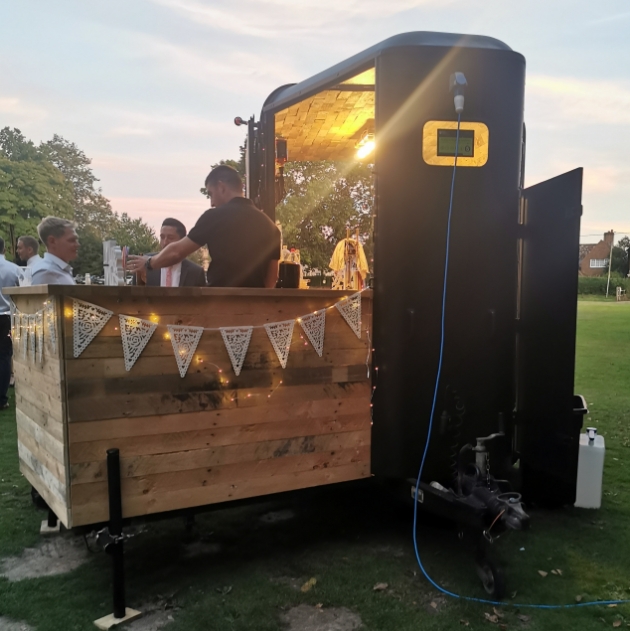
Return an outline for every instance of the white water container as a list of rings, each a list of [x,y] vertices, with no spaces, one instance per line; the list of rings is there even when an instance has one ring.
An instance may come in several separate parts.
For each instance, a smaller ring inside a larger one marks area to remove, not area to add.
[[[605,442],[604,437],[597,434],[597,428],[587,428],[587,432],[580,435],[576,498],[575,506],[581,508],[599,509],[601,505],[604,459],[605,455]]]

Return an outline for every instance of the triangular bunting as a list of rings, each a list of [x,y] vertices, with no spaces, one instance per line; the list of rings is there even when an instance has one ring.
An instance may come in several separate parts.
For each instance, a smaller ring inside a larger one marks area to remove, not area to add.
[[[53,355],[55,355],[57,351],[57,338],[55,306],[54,299],[50,298],[46,303],[45,310],[45,320],[48,333],[47,338],[50,342]]]
[[[141,354],[156,328],[158,324],[135,317],[123,315],[119,315],[121,333],[126,371],[129,371]]]
[[[325,329],[325,320],[326,310],[322,309],[311,314],[297,318],[312,345],[319,356],[322,357],[323,352]]]
[[[184,378],[186,374],[203,332],[203,327],[184,326],[174,325],[167,325],[176,360],[181,377]]]
[[[361,292],[358,292],[336,303],[335,305],[341,314],[358,338],[361,339]]]
[[[282,368],[286,368],[295,321],[294,319],[275,323],[265,324],[264,327],[281,364]]]
[[[112,316],[113,312],[98,306],[77,299],[73,299],[73,344],[74,358],[78,358],[85,349],[102,329]],[[49,320],[49,331],[50,329],[50,318]]]
[[[27,316],[28,318],[28,328],[29,332],[28,341],[28,348],[30,361],[33,363],[35,362],[36,352],[36,314],[31,314]]]
[[[28,324],[28,315],[20,313],[18,316],[19,338],[20,347],[20,351],[22,358],[26,359],[27,356],[28,346],[29,329]]]
[[[248,325],[247,327],[231,327],[233,328],[224,327],[220,328],[222,336],[236,376],[240,374],[247,352],[252,335],[253,327]]]
[[[14,329],[12,332],[12,338],[14,351],[17,355],[19,348],[21,332],[21,326],[20,328],[21,320],[21,316],[20,312],[16,309],[14,316]]]
[[[36,315],[35,332],[36,330],[37,360],[40,364],[43,362],[44,333],[44,314],[43,310],[37,312]]]

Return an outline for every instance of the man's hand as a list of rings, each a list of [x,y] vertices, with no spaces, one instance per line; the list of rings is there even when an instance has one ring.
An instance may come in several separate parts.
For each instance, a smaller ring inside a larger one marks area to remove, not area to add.
[[[127,258],[126,270],[133,272],[142,272],[145,268],[146,262],[149,257],[147,256],[129,255]]]

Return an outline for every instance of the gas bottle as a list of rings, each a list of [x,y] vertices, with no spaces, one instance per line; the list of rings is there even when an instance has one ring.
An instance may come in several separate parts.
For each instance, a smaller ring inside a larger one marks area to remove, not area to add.
[[[605,451],[605,441],[603,436],[597,434],[597,428],[589,427],[584,434],[580,435],[576,497],[575,506],[581,508],[588,508],[597,509],[601,507],[602,488]]]

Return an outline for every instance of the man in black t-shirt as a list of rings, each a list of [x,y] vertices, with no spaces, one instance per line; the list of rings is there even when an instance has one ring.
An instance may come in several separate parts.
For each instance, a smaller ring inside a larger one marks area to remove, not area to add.
[[[206,188],[210,197],[212,208],[203,213],[195,225],[183,239],[169,245],[156,255],[147,257],[129,256],[128,270],[137,271],[143,267],[149,270],[172,266],[207,243],[211,261],[207,274],[208,286],[223,287],[275,287],[277,281],[281,242],[280,232],[276,225],[248,199],[243,196],[242,180],[236,170],[226,165],[221,165],[212,170],[206,179]]]

